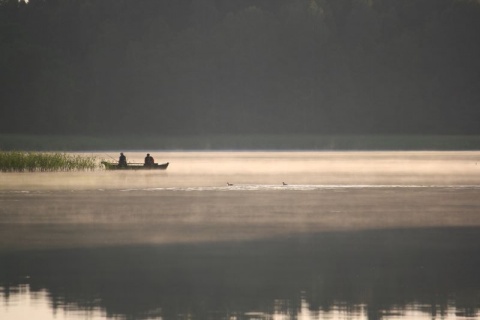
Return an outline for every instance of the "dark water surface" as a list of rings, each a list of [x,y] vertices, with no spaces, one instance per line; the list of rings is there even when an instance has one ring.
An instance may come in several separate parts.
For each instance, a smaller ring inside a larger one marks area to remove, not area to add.
[[[50,307],[57,309],[103,310],[106,316],[120,316],[131,319],[155,318],[170,319],[188,318],[199,319],[230,319],[271,318],[275,313],[293,319],[303,312],[308,314],[307,319],[318,319],[322,313],[340,319],[349,315],[353,318],[388,319],[393,315],[408,318],[416,311],[428,318],[477,317],[480,306],[480,257],[479,253],[480,235],[479,228],[436,228],[430,229],[348,232],[330,232],[251,241],[153,246],[126,246],[84,249],[25,251],[3,255],[0,266],[3,286],[2,293],[7,302],[24,285],[32,292],[47,291]]]
[[[65,174],[1,174],[0,190],[0,319],[380,319],[480,319],[480,174],[476,161],[480,153],[464,153],[202,153],[168,154],[173,166],[165,173],[140,173],[100,172]]]

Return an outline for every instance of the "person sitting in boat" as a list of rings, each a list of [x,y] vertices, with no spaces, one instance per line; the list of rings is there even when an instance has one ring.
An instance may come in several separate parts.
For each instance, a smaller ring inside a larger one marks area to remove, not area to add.
[[[147,155],[145,158],[144,162],[144,166],[154,166],[154,158],[148,154]]]
[[[127,166],[127,162],[126,157],[123,153],[120,153],[119,162],[119,167],[125,167]]]

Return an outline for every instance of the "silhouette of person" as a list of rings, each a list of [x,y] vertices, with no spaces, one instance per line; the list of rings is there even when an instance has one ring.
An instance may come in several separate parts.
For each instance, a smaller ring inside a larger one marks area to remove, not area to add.
[[[144,162],[144,166],[154,166],[154,158],[148,154],[147,155],[145,158]]]
[[[121,167],[125,167],[127,166],[127,162],[126,157],[123,153],[120,153],[119,162],[119,166]]]

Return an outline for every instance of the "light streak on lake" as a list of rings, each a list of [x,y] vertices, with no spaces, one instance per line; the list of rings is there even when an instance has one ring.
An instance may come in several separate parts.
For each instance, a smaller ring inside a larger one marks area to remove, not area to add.
[[[43,314],[37,319],[185,319],[345,319],[447,319],[479,317],[480,294],[480,191],[480,152],[150,152],[158,163],[171,162],[167,171],[105,171],[57,173],[0,173],[0,319],[23,319],[22,314]],[[142,162],[146,153],[124,151],[129,162]],[[96,153],[97,158],[118,158],[119,153]]]

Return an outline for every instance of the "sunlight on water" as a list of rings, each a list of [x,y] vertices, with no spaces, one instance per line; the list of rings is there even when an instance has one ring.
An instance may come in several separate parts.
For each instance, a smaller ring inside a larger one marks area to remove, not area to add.
[[[226,319],[230,320],[345,319],[475,319],[479,314],[480,281],[477,275],[480,265],[480,152],[150,152],[158,163],[171,162],[165,171],[105,171],[41,173],[0,173],[0,319],[76,320],[81,319]],[[124,151],[129,162],[143,162],[144,153]],[[96,159],[118,157],[117,153],[95,153]]]

